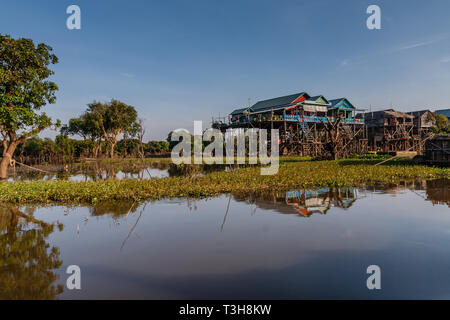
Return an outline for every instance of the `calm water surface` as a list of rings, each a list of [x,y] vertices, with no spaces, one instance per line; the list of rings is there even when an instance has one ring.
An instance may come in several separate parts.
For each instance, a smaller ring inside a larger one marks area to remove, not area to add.
[[[266,298],[275,299],[349,298],[366,299],[417,298],[450,299],[450,180],[439,181],[380,187],[307,190],[293,190],[283,193],[247,197],[225,195],[207,200],[192,200],[180,199],[151,202],[138,205],[126,202],[105,204],[94,207],[34,207],[30,206],[16,207],[4,206],[0,208],[0,298],[91,299],[103,298],[144,299],[216,299]],[[381,266],[381,291],[369,291],[366,287],[366,268],[373,264]],[[65,272],[69,265],[79,265],[82,273],[82,290],[69,290],[64,286],[68,276]]]
[[[111,179],[119,180],[124,179],[148,179],[161,178],[173,176],[188,176],[205,174],[212,171],[229,170],[247,166],[249,165],[192,165],[184,167],[178,167],[166,161],[150,161],[152,162],[129,161],[125,160],[118,163],[98,162],[96,161],[63,165],[36,165],[37,170],[27,168],[19,167],[15,170],[9,169],[9,176],[8,180],[12,182],[16,181],[51,180],[92,181]]]
[[[55,180],[59,179],[63,180],[82,181],[95,181],[109,179],[122,179],[126,178],[133,179],[147,179],[167,177],[174,174],[170,169],[170,164],[163,161],[146,162],[142,163],[138,161],[123,161],[120,163],[113,163],[93,161],[89,162],[61,165],[36,165],[34,167],[42,171],[19,167],[15,171],[9,168],[9,181]]]

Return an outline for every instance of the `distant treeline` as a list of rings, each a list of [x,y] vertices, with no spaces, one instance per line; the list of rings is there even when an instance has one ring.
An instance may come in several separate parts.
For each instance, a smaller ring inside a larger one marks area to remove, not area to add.
[[[137,118],[137,113],[134,107],[117,100],[111,100],[110,102],[104,103],[94,101],[88,105],[87,110],[79,117],[70,119],[67,124],[60,127],[60,134],[53,140],[49,138],[42,139],[36,136],[28,138],[17,145],[15,152],[16,160],[25,163],[53,163],[70,162],[82,158],[93,158],[136,157],[142,158],[154,155],[163,155],[169,153],[169,143],[165,141],[156,141],[144,142],[145,129],[142,120]],[[0,151],[3,152],[2,147],[0,147]],[[79,137],[77,139],[71,137]]]
[[[108,144],[102,141],[99,148],[96,142],[89,139],[83,140],[73,139],[63,135],[58,135],[55,139],[34,137],[28,139],[17,147],[15,154],[15,159],[23,163],[30,164],[55,163],[64,163],[76,161],[80,159],[93,157],[92,149],[97,147],[97,158],[106,158],[110,156]],[[164,156],[169,154],[169,143],[165,141],[150,141],[142,144],[138,139],[135,138],[119,139],[114,147],[114,156],[124,158],[129,157],[136,158],[141,157]],[[3,149],[0,145],[0,153]]]

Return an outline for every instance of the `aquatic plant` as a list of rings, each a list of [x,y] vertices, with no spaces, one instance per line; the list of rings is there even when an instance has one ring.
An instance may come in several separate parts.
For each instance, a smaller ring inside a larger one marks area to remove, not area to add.
[[[426,180],[441,178],[450,178],[450,169],[413,165],[410,160],[401,159],[379,166],[372,165],[380,160],[365,160],[315,161],[291,161],[281,161],[278,174],[271,176],[261,176],[259,167],[247,167],[236,170],[226,171],[214,171],[203,175],[187,176],[180,176],[146,180],[142,179],[105,180],[81,182],[57,180],[53,181],[41,181],[6,183],[0,184],[0,202],[23,203],[48,203],[52,202],[67,203],[93,203],[101,201],[120,200],[130,200],[137,201],[175,197],[207,197],[230,192],[251,193],[264,191],[283,190],[295,188],[331,186],[353,186],[397,183],[401,181]]]

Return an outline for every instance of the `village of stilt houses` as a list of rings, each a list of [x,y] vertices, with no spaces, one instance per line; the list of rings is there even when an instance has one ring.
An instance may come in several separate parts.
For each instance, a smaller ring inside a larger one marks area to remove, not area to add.
[[[437,134],[432,129],[436,124],[436,118],[440,115],[448,118],[450,114],[450,109],[401,112],[392,108],[374,111],[357,107],[347,98],[328,99],[322,95],[311,96],[306,91],[275,98],[259,101],[251,106],[234,110],[226,117],[212,118],[212,127],[219,129],[223,132],[232,129],[278,129],[280,133],[280,154],[294,156],[308,156],[325,159],[336,159],[355,154],[375,153],[406,157],[415,157],[416,163],[424,163],[444,165],[450,164],[450,136]]]
[[[450,31],[450,1],[325,0],[247,1],[103,1],[59,1],[1,0],[0,21],[0,300],[156,300],[143,305],[145,316],[162,313],[162,319],[287,319],[306,310],[294,304],[295,300],[450,299]],[[139,309],[123,308],[122,302],[109,308],[111,312],[124,311],[130,317]],[[50,308],[19,308],[9,308],[46,316]],[[313,302],[313,311],[325,309]]]

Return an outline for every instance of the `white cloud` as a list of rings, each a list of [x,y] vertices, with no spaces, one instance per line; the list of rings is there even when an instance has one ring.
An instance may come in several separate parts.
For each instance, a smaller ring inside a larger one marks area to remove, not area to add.
[[[350,62],[350,60],[349,59],[345,59],[341,61],[340,65],[343,66],[347,66]]]
[[[126,73],[122,73],[120,74],[124,77],[130,78],[134,78],[135,77],[134,74]]]
[[[448,34],[442,34],[430,40],[426,41],[418,42],[414,43],[406,44],[402,46],[396,48],[392,51],[400,51],[412,49],[424,46],[430,45],[435,43],[440,42],[446,39],[448,39]]]
[[[407,50],[411,49],[428,45],[433,43],[437,41],[429,41],[427,42],[420,42],[408,45],[403,46],[396,49],[395,51],[400,51]]]
[[[441,61],[442,63],[446,63],[450,62],[450,56],[446,57],[445,57],[441,59]]]

